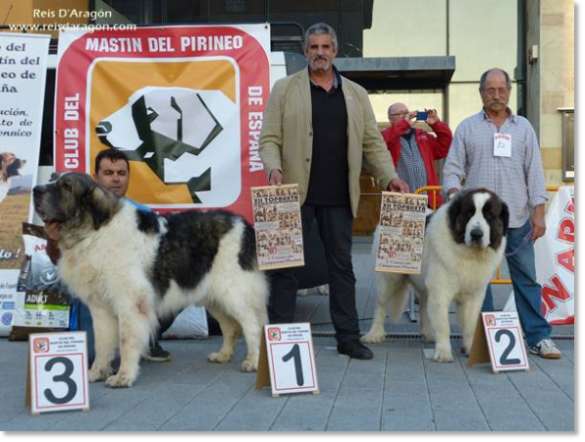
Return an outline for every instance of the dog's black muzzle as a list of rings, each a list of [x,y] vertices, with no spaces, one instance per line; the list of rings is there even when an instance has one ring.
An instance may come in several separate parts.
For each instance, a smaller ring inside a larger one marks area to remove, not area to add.
[[[473,228],[470,233],[471,241],[474,244],[481,244],[484,234],[482,230],[478,228]]]

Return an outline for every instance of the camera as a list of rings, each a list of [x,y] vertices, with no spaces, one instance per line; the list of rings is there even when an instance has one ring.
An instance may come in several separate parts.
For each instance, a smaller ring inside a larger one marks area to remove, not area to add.
[[[426,121],[428,118],[428,112],[424,111],[417,111],[416,116],[416,120],[419,121]]]

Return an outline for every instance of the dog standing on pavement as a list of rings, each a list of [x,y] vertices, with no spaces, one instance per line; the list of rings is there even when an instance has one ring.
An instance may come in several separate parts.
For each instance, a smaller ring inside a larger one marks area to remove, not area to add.
[[[456,303],[458,320],[463,336],[463,351],[470,351],[476,324],[489,282],[504,255],[509,216],[508,207],[496,194],[486,189],[480,188],[460,192],[431,216],[426,232],[421,275],[409,275],[392,273],[376,275],[378,301],[371,330],[361,339],[367,343],[379,343],[385,339],[384,323],[387,308],[390,307],[392,318],[395,322],[402,313],[408,298],[409,286],[413,286],[420,300],[421,333],[425,339],[436,342],[434,361],[450,363],[453,359],[450,342],[449,307],[452,301]]]
[[[219,322],[223,336],[223,345],[219,351],[208,356],[209,362],[228,363],[233,356],[237,339],[243,333],[249,353],[241,366],[242,371],[253,371],[257,369],[262,327],[267,321],[268,284],[263,273],[257,269],[254,229],[240,216],[224,211],[191,211],[163,216],[138,210],[133,204],[117,197],[84,174],[68,173],[43,186],[36,186],[33,192],[35,208],[44,222],[57,222],[60,226],[60,275],[69,288],[87,304],[93,318],[96,346],[96,358],[88,374],[90,383],[105,379],[108,387],[130,387],[138,377],[140,356],[146,351],[150,336],[156,328],[158,319],[193,304],[205,306]],[[117,374],[111,376],[111,365],[118,342],[120,347],[121,365]]]

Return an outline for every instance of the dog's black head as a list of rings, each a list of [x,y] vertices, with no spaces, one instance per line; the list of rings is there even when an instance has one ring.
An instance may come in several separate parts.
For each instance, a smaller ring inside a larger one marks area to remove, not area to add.
[[[54,180],[45,185],[38,185],[33,190],[34,205],[37,212],[44,222],[55,222],[60,225],[62,231],[79,231],[96,230],[109,221],[114,214],[119,210],[120,203],[117,197],[105,188],[99,185],[88,175],[79,173],[63,173]]]
[[[482,188],[466,190],[458,193],[448,205],[448,214],[451,233],[456,242],[472,247],[485,248],[489,246],[495,249],[499,248],[507,232],[509,220],[509,211],[505,202],[492,191]]]
[[[0,180],[7,181],[9,178],[20,175],[20,170],[26,165],[26,160],[17,158],[15,154],[9,152],[0,153]]]

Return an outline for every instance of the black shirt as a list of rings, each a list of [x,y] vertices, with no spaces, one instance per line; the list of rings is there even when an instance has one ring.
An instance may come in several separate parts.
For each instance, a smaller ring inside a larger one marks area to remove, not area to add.
[[[327,91],[311,82],[312,123],[313,138],[312,159],[307,196],[305,204],[318,205],[350,205],[349,192],[348,141],[347,130],[348,119],[346,105],[342,89],[341,78],[335,69],[336,81],[331,89]]]

